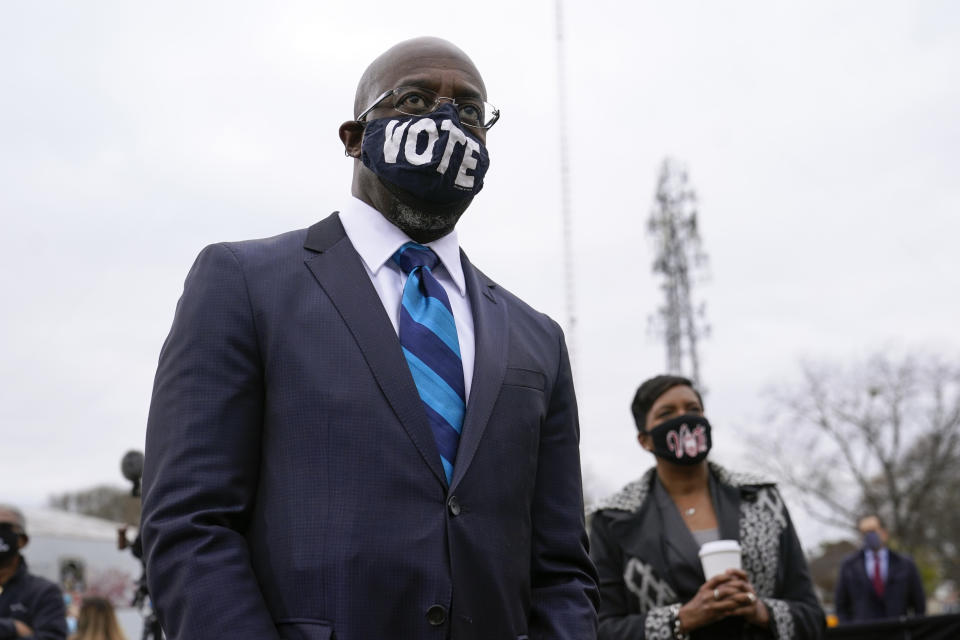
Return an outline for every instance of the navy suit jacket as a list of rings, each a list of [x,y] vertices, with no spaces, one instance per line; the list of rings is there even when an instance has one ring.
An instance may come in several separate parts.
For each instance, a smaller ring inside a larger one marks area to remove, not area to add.
[[[838,576],[835,598],[836,613],[840,622],[861,622],[906,616],[910,610],[917,616],[925,613],[926,600],[918,570],[912,560],[907,556],[888,550],[888,570],[882,599],[876,592],[871,578],[866,574],[865,553],[862,549],[844,559]]]
[[[207,246],[190,271],[159,361],[148,424],[143,487],[143,537],[149,587],[162,623],[171,640],[228,638],[322,640],[550,638],[576,640],[594,639],[598,596],[584,532],[576,402],[561,328],[482,275],[461,253],[475,323],[476,355],[473,382],[451,485],[447,487],[437,448],[396,334],[359,257],[334,214],[310,228],[267,239]]]

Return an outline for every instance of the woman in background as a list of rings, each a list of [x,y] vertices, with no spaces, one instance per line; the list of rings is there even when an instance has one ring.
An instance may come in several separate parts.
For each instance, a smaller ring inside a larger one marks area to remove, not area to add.
[[[83,599],[78,618],[77,632],[70,640],[127,640],[120,628],[113,607],[109,600],[101,597],[91,596]]]
[[[598,569],[601,598],[598,637],[602,640],[659,640],[765,638],[808,640],[823,637],[824,615],[815,595],[806,562],[785,506],[773,483],[757,477],[731,472],[705,460],[712,445],[711,427],[704,415],[702,398],[687,378],[662,375],[646,381],[638,388],[632,407],[641,446],[656,456],[656,467],[598,506],[591,519],[591,556]],[[743,571],[732,569],[707,580],[697,553],[704,543],[721,539],[739,541]]]

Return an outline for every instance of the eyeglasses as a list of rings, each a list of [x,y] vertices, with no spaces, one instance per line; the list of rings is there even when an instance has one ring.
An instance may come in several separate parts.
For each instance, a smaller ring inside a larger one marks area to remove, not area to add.
[[[469,97],[453,98],[439,96],[433,91],[418,87],[401,86],[383,93],[366,109],[356,118],[356,122],[365,122],[366,116],[388,98],[392,98],[392,108],[406,115],[420,116],[434,112],[440,105],[442,101],[447,101],[457,108],[461,123],[472,128],[483,129],[490,129],[500,117],[500,112],[492,105],[478,98]]]

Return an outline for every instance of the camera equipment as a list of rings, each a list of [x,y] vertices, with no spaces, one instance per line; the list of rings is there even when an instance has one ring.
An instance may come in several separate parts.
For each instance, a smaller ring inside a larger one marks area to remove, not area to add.
[[[144,624],[142,636],[142,640],[163,640],[163,634],[159,621],[151,604],[146,576],[146,569],[142,554],[142,545],[140,532],[131,544],[127,544],[126,528],[119,530],[119,549],[130,548],[132,554],[141,561],[143,569],[140,578],[135,582],[136,590],[131,604],[142,612],[144,616]],[[144,454],[136,450],[130,450],[124,455],[121,461],[121,471],[124,477],[133,484],[131,494],[134,498],[141,498],[141,482],[144,459]],[[144,607],[149,607],[145,614]]]
[[[124,477],[134,485],[130,494],[134,497],[140,497],[141,493],[141,481],[143,469],[144,455],[142,452],[135,450],[129,450],[123,457],[121,461],[121,471]]]

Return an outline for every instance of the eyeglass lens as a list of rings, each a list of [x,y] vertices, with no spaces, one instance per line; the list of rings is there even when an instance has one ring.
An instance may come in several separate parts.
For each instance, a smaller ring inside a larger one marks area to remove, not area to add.
[[[417,87],[399,87],[394,91],[393,105],[396,110],[407,115],[422,115],[435,111],[439,106],[441,97],[432,91]],[[495,108],[479,98],[465,97],[458,97],[453,100],[463,124],[475,126],[487,126],[493,119]]]

